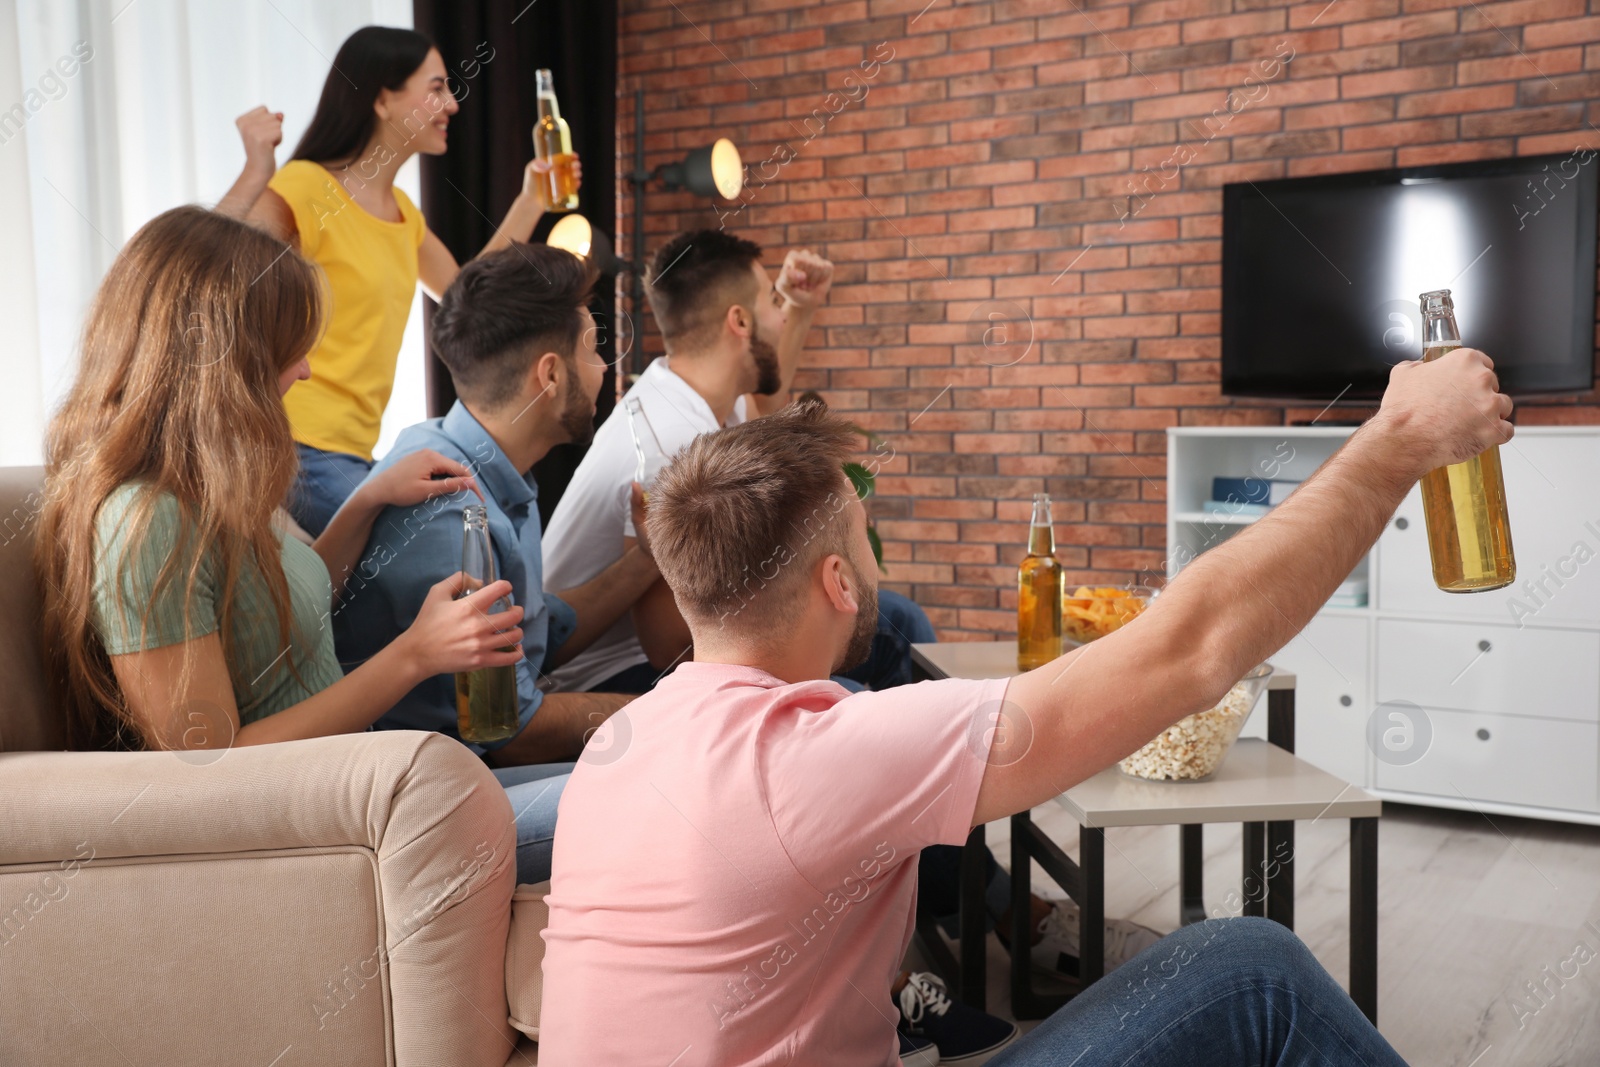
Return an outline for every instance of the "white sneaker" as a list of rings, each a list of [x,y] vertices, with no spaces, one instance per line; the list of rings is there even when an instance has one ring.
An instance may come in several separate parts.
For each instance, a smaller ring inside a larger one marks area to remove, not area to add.
[[[1035,966],[1050,972],[1077,977],[1080,973],[1078,966],[1080,917],[1077,905],[1071,900],[1055,901],[1050,912],[1035,928],[1043,936],[1031,949],[1031,958]],[[1104,927],[1104,969],[1108,972],[1157,942],[1164,936],[1157,931],[1128,920],[1107,918]]]

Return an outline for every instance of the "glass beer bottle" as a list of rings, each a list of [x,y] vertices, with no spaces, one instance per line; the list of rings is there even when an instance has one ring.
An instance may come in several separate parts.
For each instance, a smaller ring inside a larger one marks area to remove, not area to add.
[[[533,130],[536,159],[552,163],[550,170],[543,175],[545,199],[551,211],[573,211],[579,207],[577,182],[574,167],[576,157],[572,150],[570,129],[566,121],[561,118],[550,69],[540,69],[535,72],[538,118]]]
[[[519,705],[515,667],[509,665],[458,672],[455,679],[459,737],[464,741],[482,744],[506,739],[517,733],[519,722]],[[464,510],[464,533],[461,569],[467,577],[461,595],[466,595],[496,581],[496,570],[487,522],[486,508],[481,505],[469,505]],[[491,614],[509,610],[509,600],[502,597],[490,610]]]
[[[1434,578],[1438,587],[1445,592],[1480,592],[1505,587],[1515,580],[1515,564],[1498,446],[1492,446],[1475,458],[1431,471],[1422,479],[1421,488]],[[1448,289],[1420,294],[1424,334],[1424,362],[1436,359],[1462,345]]]
[[[1018,670],[1032,670],[1058,658],[1062,653],[1062,568],[1054,556],[1054,540],[1049,497],[1045,494],[1035,494],[1029,535],[1028,554],[1018,570]]]

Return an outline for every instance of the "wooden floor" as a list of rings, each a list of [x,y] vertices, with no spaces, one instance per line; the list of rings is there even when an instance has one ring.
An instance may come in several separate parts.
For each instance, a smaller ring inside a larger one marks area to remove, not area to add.
[[[1412,1067],[1592,1067],[1600,1062],[1600,828],[1389,804],[1380,825],[1380,1029]],[[1297,823],[1297,931],[1336,979],[1346,982],[1348,950],[1348,822]],[[1109,829],[1106,853],[1107,915],[1128,917],[1165,932],[1177,926],[1178,850],[1176,828]],[[1209,826],[1206,831],[1205,887],[1208,913],[1215,914],[1240,882],[1239,827]],[[990,1011],[1008,1016],[1006,956],[993,937],[989,939]],[[1035,810],[1035,820],[1076,857],[1077,826],[1053,803]],[[1007,824],[989,827],[990,846],[1003,865],[1009,861]],[[1060,897],[1035,869],[1036,889],[1044,896]],[[1530,992],[1529,983],[1543,983],[1539,997]]]

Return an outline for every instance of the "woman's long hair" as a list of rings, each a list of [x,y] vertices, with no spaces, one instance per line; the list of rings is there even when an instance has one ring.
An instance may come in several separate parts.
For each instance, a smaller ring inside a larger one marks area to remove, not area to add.
[[[356,160],[369,144],[378,121],[373,107],[382,89],[396,91],[403,87],[435,47],[431,39],[418,31],[369,25],[352,33],[343,43],[333,61],[314,114],[291,158],[323,164],[348,164]]]
[[[149,731],[131,718],[94,622],[96,578],[123,586],[123,568],[139,558],[160,493],[176,498],[180,533],[149,590],[153,600],[178,581],[186,617],[204,566],[210,566],[225,657],[234,672],[231,625],[235,587],[247,567],[261,575],[273,603],[284,648],[291,644],[291,612],[272,514],[297,475],[297,459],[279,390],[280,375],[309,352],[320,336],[323,297],[317,270],[282,242],[243,222],[192,205],[171,210],[148,222],[128,241],[103,280],[85,323],[79,375],[46,432],[46,492],[34,554],[43,603],[43,642],[53,699],[66,713],[69,742],[74,748],[152,743]],[[111,491],[129,482],[143,486],[120,533],[122,549],[115,560],[98,558],[95,517]],[[193,665],[186,654],[174,699],[185,701]],[[139,643],[150,623],[150,605],[145,606]]]

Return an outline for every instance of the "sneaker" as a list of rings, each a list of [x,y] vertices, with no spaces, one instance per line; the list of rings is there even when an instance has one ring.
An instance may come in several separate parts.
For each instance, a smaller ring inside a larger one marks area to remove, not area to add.
[[[940,1064],[978,1067],[1016,1039],[1020,1032],[1016,1025],[950,999],[944,980],[929,972],[911,973],[898,998],[901,1015],[901,1033],[929,1040],[937,1047]]]
[[[898,1032],[899,1042],[899,1056],[902,1067],[938,1067],[940,1060],[938,1048],[928,1039],[921,1037],[914,1037],[902,1030]]]
[[[1079,973],[1080,912],[1074,902],[1067,900],[1055,902],[1049,914],[1041,921],[1036,929],[1042,936],[1039,942],[1032,946],[1031,957],[1035,966],[1049,972],[1077,977]],[[1163,935],[1152,929],[1124,919],[1106,919],[1104,930],[1105,972],[1110,971],[1161,939]]]

